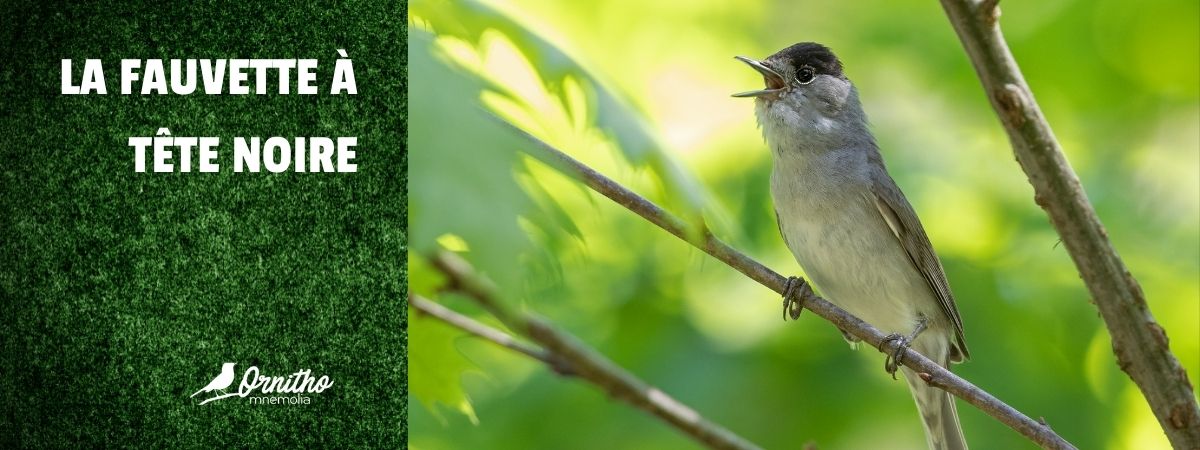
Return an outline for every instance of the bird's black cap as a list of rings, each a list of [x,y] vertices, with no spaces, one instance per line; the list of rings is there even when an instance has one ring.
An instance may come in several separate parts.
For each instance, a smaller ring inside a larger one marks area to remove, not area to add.
[[[842,64],[827,46],[812,42],[802,42],[783,49],[766,59],[777,64],[785,64],[796,70],[805,65],[811,66],[817,74],[824,74],[845,79],[842,69]]]

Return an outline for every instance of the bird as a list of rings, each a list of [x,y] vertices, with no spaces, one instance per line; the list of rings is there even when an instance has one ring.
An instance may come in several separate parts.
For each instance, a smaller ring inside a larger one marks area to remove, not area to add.
[[[912,348],[945,368],[969,358],[961,320],[944,269],[916,213],[887,170],[861,104],[857,89],[844,72],[842,62],[827,46],[809,41],[789,46],[760,61],[742,56],[734,57],[763,75],[765,88],[733,95],[754,99],[756,118],[773,158],[770,187],[778,228],[788,249],[818,290],[832,303],[890,335],[885,340],[896,349],[885,358],[885,369],[894,377],[898,368],[902,371],[920,414],[930,450],[967,449],[952,396],[924,382],[915,372],[901,365],[905,348]],[[784,319],[799,317],[800,299],[811,287],[802,279],[790,276],[784,296]],[[843,335],[854,345],[858,340],[842,329]]]
[[[223,364],[220,374],[216,377],[203,388],[197,391],[188,398],[192,398],[203,392],[222,391],[228,388],[234,382],[234,369],[235,363],[227,362]]]

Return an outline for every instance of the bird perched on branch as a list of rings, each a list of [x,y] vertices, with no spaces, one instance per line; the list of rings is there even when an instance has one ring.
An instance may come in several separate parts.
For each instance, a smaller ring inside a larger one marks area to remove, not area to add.
[[[229,362],[223,364],[220,374],[216,377],[207,385],[190,396],[190,398],[195,396],[203,392],[222,391],[231,386],[235,378],[234,369],[235,363],[227,363]]]
[[[885,369],[894,376],[897,369],[903,371],[923,421],[930,449],[967,449],[951,395],[924,382],[911,370],[901,365],[905,347],[910,347],[944,367],[968,358],[962,323],[941,264],[912,206],[887,171],[852,82],[845,76],[841,61],[825,46],[815,43],[798,43],[761,60],[736,57],[764,76],[765,88],[733,95],[755,98],[755,114],[774,159],[770,183],[779,229],[787,246],[813,282],[831,302],[880,329],[893,334],[886,339],[896,348],[885,360]],[[802,291],[809,288],[803,280],[792,277],[784,297],[784,316],[799,317]]]

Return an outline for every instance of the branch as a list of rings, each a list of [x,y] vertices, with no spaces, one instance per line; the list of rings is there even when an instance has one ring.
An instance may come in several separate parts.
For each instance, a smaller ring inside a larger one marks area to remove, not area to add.
[[[1006,131],[1017,159],[1035,190],[1035,202],[1045,210],[1071,256],[1105,323],[1112,340],[1117,362],[1140,389],[1174,448],[1200,448],[1200,411],[1185,370],[1170,351],[1166,332],[1155,320],[1148,307],[1142,290],[1113,247],[1104,228],[1053,134],[1006,43],[998,25],[997,1],[940,0],[971,61]]]
[[[591,188],[672,234],[682,239],[763,285],[782,295],[785,289],[786,278],[719,240],[706,229],[697,230],[654,204],[521,129],[498,118],[496,119],[537,145],[526,151],[536,158],[566,174],[579,179]],[[911,349],[907,349],[903,358],[903,364],[919,373],[930,384],[959,397],[1045,448],[1070,449],[1074,447],[1044,424],[1033,420],[991,395]],[[877,348],[890,353],[895,347],[881,348],[886,336],[877,329],[808,290],[801,299],[803,307]]]
[[[566,373],[566,364],[555,359],[553,355],[535,346],[516,340],[511,336],[501,331],[481,323],[425,298],[414,294],[410,292],[408,297],[409,305],[421,313],[427,314],[477,337],[543,362],[559,373]]]
[[[495,287],[479,275],[464,260],[444,250],[432,256],[431,261],[436,268],[448,276],[451,289],[464,293],[499,319],[509,328],[541,344],[543,349],[518,342],[506,334],[421,297],[410,294],[409,301],[414,308],[487,340],[544,362],[559,374],[578,377],[594,384],[614,398],[622,400],[663,420],[709,448],[736,450],[759,450],[757,446],[726,429],[705,419],[692,409],[629,373],[567,332],[559,330],[531,315],[511,310],[499,300]]]

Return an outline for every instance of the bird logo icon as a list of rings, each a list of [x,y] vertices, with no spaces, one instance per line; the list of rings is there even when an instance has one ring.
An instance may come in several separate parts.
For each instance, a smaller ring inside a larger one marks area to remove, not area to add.
[[[216,377],[203,388],[194,393],[189,397],[194,397],[202,392],[223,391],[233,384],[234,378],[234,367],[235,363],[227,362],[223,364],[220,374]]]

